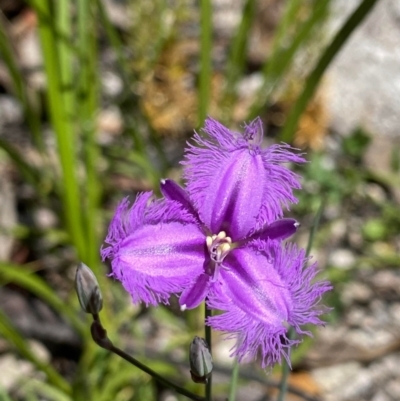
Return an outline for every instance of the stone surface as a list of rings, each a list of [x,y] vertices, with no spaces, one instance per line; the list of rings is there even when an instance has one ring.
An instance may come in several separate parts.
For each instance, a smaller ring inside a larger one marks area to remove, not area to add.
[[[312,375],[322,391],[322,401],[396,401],[400,399],[400,369],[400,337],[399,333],[400,319],[400,271],[387,269],[377,272],[358,271],[353,280],[345,284],[341,296],[345,308],[339,322],[329,325],[323,330],[319,331],[317,342],[309,353],[310,361],[316,366],[312,371]]]
[[[400,103],[400,8],[398,0],[380,0],[359,28],[355,31],[329,68],[326,75],[327,99],[327,108],[331,118],[332,129],[342,135],[350,135],[356,128],[361,127],[372,135],[372,142],[365,155],[365,162],[374,172],[387,173],[391,171],[391,161],[393,157],[393,152],[400,152],[400,115],[399,111]],[[334,32],[350,13],[360,2],[356,0],[337,0],[333,2],[333,15],[331,19],[331,28]],[[396,197],[400,202],[400,190],[395,192]]]

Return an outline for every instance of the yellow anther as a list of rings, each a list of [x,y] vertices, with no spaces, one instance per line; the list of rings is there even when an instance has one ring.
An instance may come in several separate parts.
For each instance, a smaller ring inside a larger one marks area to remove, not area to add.
[[[222,231],[217,235],[207,236],[206,239],[206,244],[212,261],[218,264],[222,263],[223,260],[227,255],[232,248],[232,239],[226,235],[226,232]]]
[[[223,244],[218,248],[221,250],[222,254],[224,254],[230,251],[231,247],[229,243],[225,243]]]
[[[226,233],[223,231],[219,232],[219,233],[216,238],[219,240],[225,239],[226,237]]]

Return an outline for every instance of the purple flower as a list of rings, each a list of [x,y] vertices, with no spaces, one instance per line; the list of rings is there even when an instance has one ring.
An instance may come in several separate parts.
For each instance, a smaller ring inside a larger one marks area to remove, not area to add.
[[[110,245],[102,248],[102,257],[112,259],[112,276],[121,281],[125,288],[131,295],[134,303],[142,301],[148,304],[167,303],[171,294],[181,294],[180,301],[182,309],[197,307],[206,297],[211,285],[218,282],[221,267],[229,269],[226,258],[230,253],[235,254],[234,247],[239,249],[246,248],[248,244],[257,239],[282,239],[291,235],[296,231],[298,224],[294,219],[282,219],[264,227],[264,229],[235,243],[222,230],[213,235],[209,228],[202,223],[183,188],[171,180],[163,180],[160,187],[165,199],[154,200],[151,191],[139,195],[132,207],[127,198],[121,202],[110,225],[105,242]]]
[[[288,145],[276,145],[262,149],[262,127],[259,118],[246,126],[243,135],[232,132],[214,120],[207,119],[205,130],[211,138],[205,139],[196,134],[195,140],[199,146],[188,146],[184,163],[185,167],[186,190],[171,180],[161,180],[162,199],[154,200],[151,191],[140,195],[132,206],[126,198],[120,205],[111,223],[102,253],[103,259],[111,258],[112,276],[121,281],[125,289],[131,294],[133,302],[144,302],[148,304],[168,303],[171,294],[180,295],[179,301],[182,309],[194,308],[207,298],[210,307],[221,310],[223,314],[209,319],[208,323],[214,328],[234,334],[238,340],[234,353],[241,359],[246,355],[254,356],[260,350],[264,367],[280,360],[281,355],[287,356],[288,349],[297,341],[286,338],[287,327],[292,325],[299,334],[310,334],[299,327],[305,323],[322,324],[318,317],[324,310],[315,306],[320,297],[330,286],[324,283],[311,284],[316,271],[314,266],[306,268],[304,252],[299,252],[293,247],[283,247],[281,241],[296,232],[298,224],[294,219],[283,219],[283,208],[296,201],[292,189],[300,187],[298,177],[281,164],[289,162],[304,162]]]

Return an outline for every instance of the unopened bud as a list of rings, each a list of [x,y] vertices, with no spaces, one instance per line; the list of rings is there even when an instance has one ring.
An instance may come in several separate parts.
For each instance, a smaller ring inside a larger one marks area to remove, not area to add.
[[[208,379],[211,375],[213,367],[213,363],[212,358],[207,342],[202,338],[196,336],[190,345],[189,353],[190,367],[190,371],[192,379],[195,383],[207,383]]]
[[[77,269],[75,279],[75,286],[79,301],[82,308],[86,313],[97,314],[101,311],[103,302],[102,297],[98,283],[96,278],[94,274],[89,267],[84,264],[85,263],[80,263]]]

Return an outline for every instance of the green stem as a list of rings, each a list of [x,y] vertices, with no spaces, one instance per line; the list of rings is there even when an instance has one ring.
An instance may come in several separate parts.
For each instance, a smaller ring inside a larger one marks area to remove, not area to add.
[[[231,379],[229,396],[228,401],[235,401],[237,386],[238,379],[239,375],[239,363],[237,359],[235,359],[233,367]]]
[[[60,70],[59,72],[60,88],[63,98],[63,102],[66,114],[69,120],[73,121],[74,117],[73,111],[74,109],[74,94],[73,90],[74,86],[73,71],[73,60],[72,58],[73,54],[72,50],[68,44],[72,41],[71,38],[69,40],[57,39],[58,53]],[[72,31],[71,10],[70,12],[71,3],[67,0],[60,0],[57,7],[54,8],[55,16],[55,24],[59,31],[68,38]]]
[[[92,324],[92,336],[95,342],[101,347],[119,356],[123,359],[140,369],[151,376],[151,377],[164,386],[173,390],[182,395],[183,395],[192,400],[199,401],[206,401],[203,397],[197,395],[174,383],[170,381],[136,359],[122,350],[112,344],[112,343],[107,336],[107,332],[106,331],[101,324],[99,315],[93,315],[94,322]]]
[[[286,394],[288,385],[288,380],[290,368],[288,363],[285,359],[282,365],[282,376],[279,388],[279,393],[277,401],[284,401],[285,399]]]
[[[100,263],[98,250],[99,246],[98,230],[97,229],[100,192],[101,192],[96,165],[99,153],[95,138],[95,125],[94,121],[98,105],[98,82],[97,75],[98,67],[96,64],[97,52],[97,48],[95,32],[97,27],[95,23],[97,16],[92,14],[94,8],[88,0],[78,0],[78,33],[80,54],[85,55],[80,61],[80,80],[78,86],[78,97],[80,126],[82,131],[82,136],[84,143],[83,150],[84,150],[86,173],[86,183],[85,187],[86,191],[86,212],[84,217],[85,221],[87,242],[87,263],[94,269],[95,273],[99,273]]]
[[[256,0],[247,0],[243,8],[241,22],[238,28],[232,44],[227,62],[226,77],[226,85],[223,97],[230,96],[235,94],[235,87],[242,74],[245,67],[246,59],[243,55],[246,53],[249,36],[249,32],[254,18],[256,7]]]
[[[78,180],[76,174],[77,158],[76,160],[74,130],[64,104],[65,101],[64,90],[61,83],[60,74],[61,69],[57,43],[51,24],[53,20],[49,1],[32,0],[31,3],[38,12],[39,18],[39,34],[41,42],[48,87],[47,90],[47,98],[51,122],[57,138],[57,145],[62,171],[62,191],[63,198],[64,216],[68,230],[73,242],[77,249],[80,260],[86,260],[86,243],[83,231],[81,201]]]
[[[160,375],[147,366],[143,364],[131,356],[115,346],[110,346],[109,350],[143,371],[148,374],[154,379],[161,384],[175,391],[180,394],[185,396],[190,399],[197,401],[204,401],[203,397],[195,395],[195,394],[179,386]]]
[[[8,22],[2,13],[0,13],[0,51],[2,58],[7,68],[13,83],[15,93],[23,107],[25,116],[32,135],[32,137],[37,149],[43,154],[45,153],[45,149],[40,120],[38,114],[29,100],[27,85],[16,61],[15,54],[11,45],[11,41],[7,34],[6,24]]]
[[[296,1],[289,2],[282,21],[274,38],[271,55],[262,68],[262,73],[264,77],[264,82],[257,95],[249,113],[249,119],[253,119],[262,113],[266,106],[270,103],[273,92],[282,81],[284,75],[293,63],[294,57],[297,52],[309,39],[315,27],[325,16],[329,7],[329,1],[317,1],[309,18],[296,29],[296,34],[291,43],[288,47],[282,44],[283,38],[287,25],[294,25],[297,15]]]
[[[288,380],[289,376],[290,368],[289,362],[285,359],[283,359],[282,366],[282,374],[281,381],[279,387],[279,394],[277,400],[278,401],[284,401],[288,387]],[[288,339],[290,340],[294,338],[295,333],[293,328],[291,326],[288,331]]]
[[[212,374],[208,380],[207,380],[205,388],[205,397],[206,401],[211,401],[212,399]],[[212,356],[212,343],[211,332],[211,328],[210,326],[206,324],[205,327],[205,339],[209,347],[209,349]],[[212,310],[208,308],[206,302],[205,304],[205,320],[207,320],[207,318],[212,316]]]
[[[312,97],[318,85],[323,74],[328,66],[355,29],[362,21],[373,7],[378,0],[364,0],[351,15],[336,35],[331,43],[326,49],[319,60],[316,66],[307,79],[303,91],[297,100],[288,117],[283,130],[280,135],[280,139],[285,142],[290,142],[293,137],[299,120]]]
[[[316,233],[319,226],[320,220],[325,206],[326,200],[324,196],[321,201],[320,206],[315,217],[313,224],[311,228],[307,246],[306,253],[306,257],[308,257],[311,251],[312,246],[315,236]]]
[[[211,76],[211,63],[212,41],[212,11],[211,0],[201,0],[200,10],[201,18],[201,34],[200,43],[201,47],[200,52],[200,62],[199,91],[199,125],[201,125],[207,114],[210,100]]]
[[[111,22],[108,16],[102,0],[96,0],[96,3],[99,15],[99,19],[107,37],[112,48],[115,52],[119,66],[120,71],[127,89],[129,89],[129,85],[134,81],[137,80],[137,77],[132,76],[132,69],[128,62],[128,58],[124,55],[122,50],[123,46],[120,38],[115,28]]]

